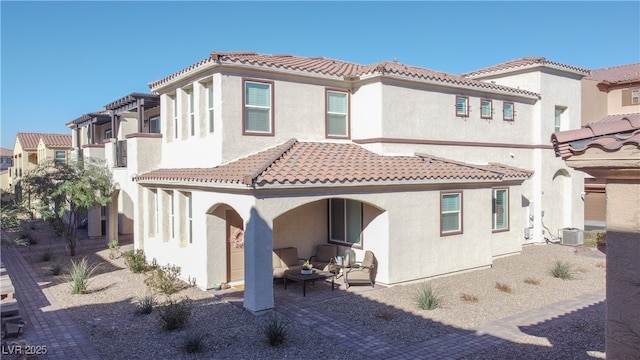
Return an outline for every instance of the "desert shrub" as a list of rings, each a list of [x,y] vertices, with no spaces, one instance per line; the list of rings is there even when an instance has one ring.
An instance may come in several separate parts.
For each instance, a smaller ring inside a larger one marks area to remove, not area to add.
[[[586,246],[594,248],[597,247],[604,247],[606,244],[606,230],[590,230],[584,232],[584,241]]]
[[[538,285],[540,284],[540,280],[536,278],[533,278],[529,277],[524,279],[524,283],[531,285]]]
[[[425,310],[432,310],[438,308],[441,304],[442,300],[440,295],[429,285],[424,285],[422,289],[416,294],[416,302],[420,309]]]
[[[200,332],[191,332],[185,335],[183,342],[183,348],[185,352],[190,353],[197,353],[202,352],[204,348],[204,344],[205,334]]]
[[[124,258],[125,265],[134,273],[142,273],[148,270],[148,265],[146,264],[146,260],[144,250],[140,249],[136,250],[131,250],[123,252],[122,254]]]
[[[268,342],[270,346],[278,346],[284,343],[285,339],[288,334],[288,330],[289,322],[283,319],[279,318],[276,314],[272,314],[265,324],[262,325],[262,331],[267,338]]]
[[[152,295],[146,295],[138,299],[137,306],[137,313],[145,315],[147,315],[151,313],[155,304],[156,304],[156,300],[154,296]]]
[[[109,252],[109,257],[110,259],[114,259],[117,258],[119,250],[119,243],[117,239],[113,239],[115,240],[111,240],[108,244]]]
[[[165,330],[170,331],[182,328],[187,324],[191,315],[192,307],[191,301],[187,298],[181,301],[175,301],[170,299],[167,304],[161,306],[158,310],[159,315]]]
[[[58,262],[55,262],[49,269],[49,270],[51,274],[56,276],[65,274],[66,272],[66,267],[62,264]]]
[[[18,217],[18,212],[14,209],[9,206],[2,206],[0,210],[0,227],[3,229],[14,229],[20,227],[20,223]]]
[[[476,295],[464,293],[462,294],[461,295],[461,300],[467,302],[479,302],[479,298]]]
[[[508,293],[513,293],[513,289],[507,284],[497,282],[496,281],[495,288],[503,292]]]
[[[52,260],[53,258],[53,254],[51,249],[50,248],[46,248],[42,254],[40,255],[39,260],[42,262],[47,262]]]
[[[181,272],[181,267],[174,265],[169,264],[153,269],[145,280],[145,283],[151,290],[160,292],[167,295],[173,294],[179,289],[180,281],[179,276]]]
[[[90,265],[85,257],[81,261],[77,262],[72,261],[72,267],[69,274],[70,286],[73,294],[82,294],[87,293],[87,289],[90,278],[94,275],[97,268],[98,264]]]
[[[570,280],[574,278],[574,275],[571,263],[560,261],[556,261],[553,267],[549,271],[552,276],[564,280]]]

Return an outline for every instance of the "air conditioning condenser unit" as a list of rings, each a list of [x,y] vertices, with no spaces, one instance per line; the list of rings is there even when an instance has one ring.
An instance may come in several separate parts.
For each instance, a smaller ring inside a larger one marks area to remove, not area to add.
[[[560,230],[561,243],[562,245],[577,246],[584,244],[584,234],[583,230],[575,228],[564,228]]]

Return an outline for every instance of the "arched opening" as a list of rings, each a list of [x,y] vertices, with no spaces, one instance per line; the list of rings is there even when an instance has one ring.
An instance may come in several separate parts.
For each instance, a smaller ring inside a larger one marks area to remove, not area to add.
[[[209,209],[206,214],[207,254],[207,288],[210,288],[217,284],[224,282],[230,283],[235,282],[240,282],[244,280],[244,246],[243,242],[244,228],[244,221],[237,211],[227,204],[216,204]]]

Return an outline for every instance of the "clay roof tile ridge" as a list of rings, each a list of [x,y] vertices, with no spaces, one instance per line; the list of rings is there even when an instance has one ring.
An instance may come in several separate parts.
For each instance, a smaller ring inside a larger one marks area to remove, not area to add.
[[[254,182],[260,175],[271,167],[275,161],[279,159],[291,149],[298,141],[297,139],[293,138],[286,142],[278,149],[276,148],[274,152],[268,156],[262,161],[257,165],[253,172],[248,173],[243,176],[243,183],[246,185],[250,185],[254,184]]]

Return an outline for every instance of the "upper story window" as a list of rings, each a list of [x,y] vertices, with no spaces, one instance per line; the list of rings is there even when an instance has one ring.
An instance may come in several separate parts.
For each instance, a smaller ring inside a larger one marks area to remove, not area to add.
[[[214,132],[214,108],[213,83],[208,83],[206,86],[207,99],[208,119],[209,132],[212,133]]]
[[[55,153],[55,160],[54,160],[56,164],[66,164],[66,151],[62,150],[56,150]]]
[[[512,102],[503,102],[503,120],[508,121],[513,121],[514,119],[514,103]]]
[[[508,193],[508,189],[493,189],[492,210],[492,230],[496,231],[501,230],[508,230],[509,226],[509,210]]]
[[[113,138],[113,134],[112,129],[107,129],[106,131],[105,129],[104,135],[104,139],[109,139]]]
[[[326,117],[326,137],[339,137],[343,138],[349,136],[349,118],[348,113],[349,109],[348,100],[348,93],[330,90],[326,91],[326,108],[327,112]]]
[[[443,192],[440,199],[441,205],[441,222],[440,220],[441,235],[449,235],[462,233],[462,192]]]
[[[467,117],[469,113],[469,109],[468,102],[469,101],[468,97],[460,96],[456,96],[456,116],[461,117]]]
[[[565,108],[556,106],[555,108],[554,127],[554,131],[557,132],[561,130],[562,128],[562,121],[563,115]]]
[[[484,119],[491,119],[493,114],[492,101],[488,99],[481,99],[481,118]]]
[[[161,123],[160,116],[154,116],[149,119],[149,133],[160,133],[161,131]]]
[[[634,104],[640,104],[640,90],[636,89],[637,90],[632,90],[631,95],[631,103]]]
[[[194,93],[193,89],[192,89],[188,91],[189,111],[189,116],[190,126],[189,124],[190,132],[190,136],[194,136],[195,134],[195,104]]]
[[[243,134],[270,135],[274,135],[273,122],[273,108],[272,104],[273,92],[273,82],[261,82],[244,80],[244,85],[243,100],[244,106],[243,111]]]

